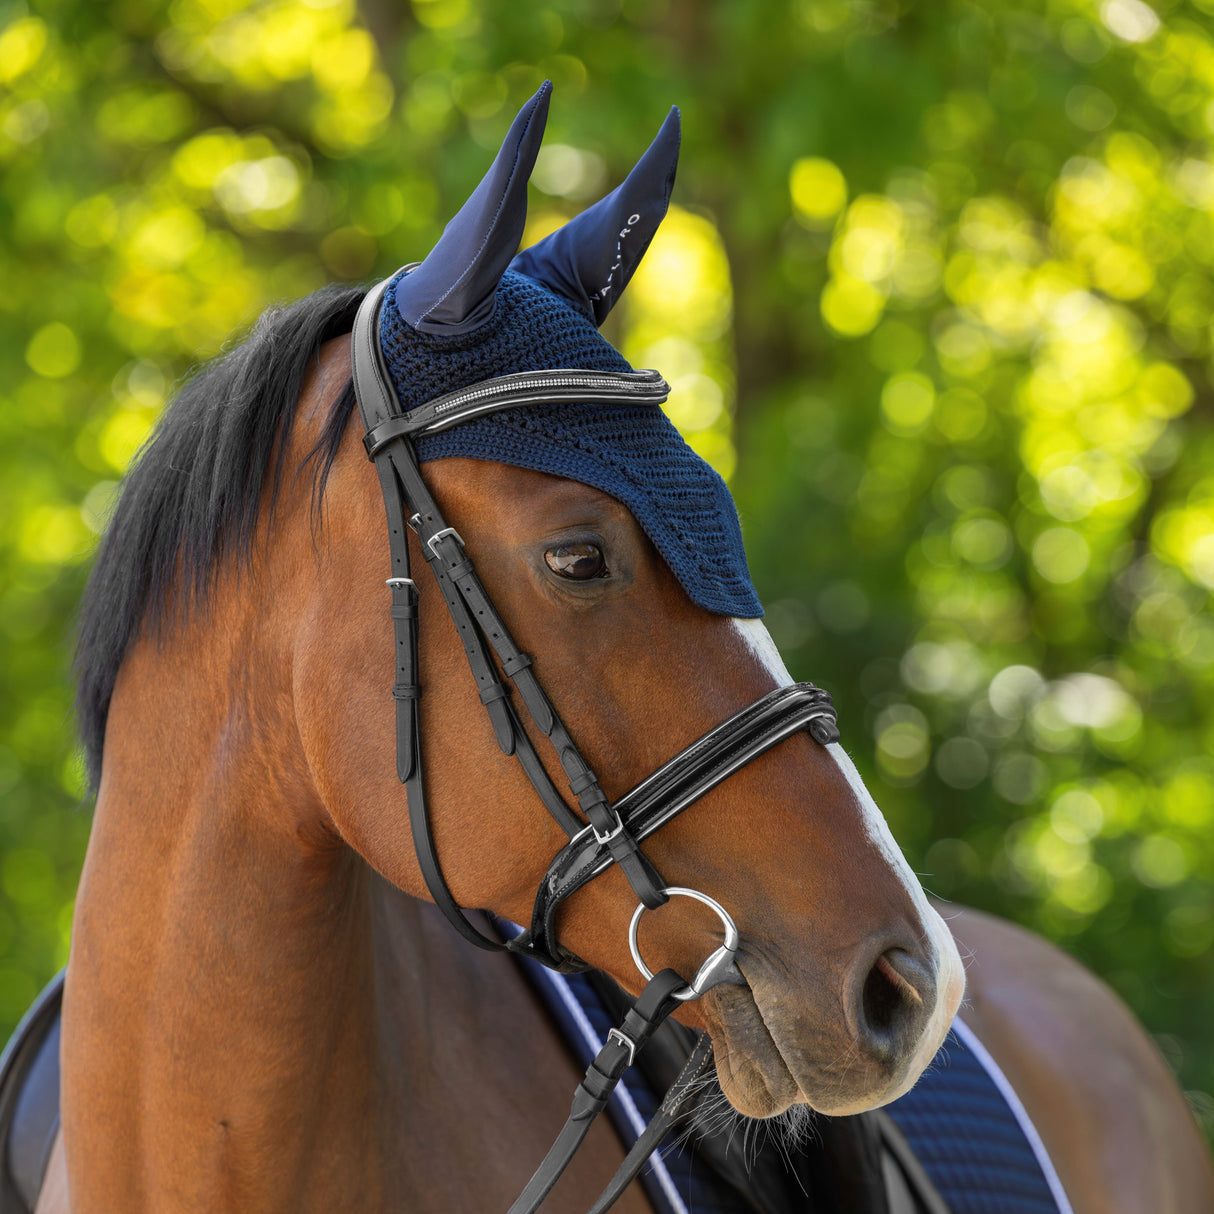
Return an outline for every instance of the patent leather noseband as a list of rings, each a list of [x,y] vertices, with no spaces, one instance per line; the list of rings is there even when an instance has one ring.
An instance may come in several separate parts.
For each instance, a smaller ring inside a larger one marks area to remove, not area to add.
[[[667,969],[652,977],[622,1025],[613,1031],[575,1093],[571,1119],[509,1214],[530,1214],[543,1201],[631,1060],[680,1000],[697,997],[718,983],[745,984],[736,966],[737,930],[727,910],[698,891],[668,886],[639,846],[643,840],[744,766],[802,729],[823,745],[839,740],[833,704],[828,693],[808,682],[777,688],[711,730],[611,804],[482,586],[457,532],[445,520],[421,476],[414,440],[503,409],[566,403],[661,407],[670,389],[657,371],[606,373],[572,369],[544,370],[501,376],[403,411],[381,354],[379,315],[387,280],[369,292],[356,317],[351,340],[354,388],[366,433],[363,442],[378,471],[387,514],[391,563],[391,616],[394,624],[397,773],[406,790],[411,828],[422,874],[436,904],[463,937],[480,948],[518,952],[563,972],[587,967],[557,942],[553,927],[559,903],[613,864],[619,865],[640,901],[632,931],[642,910],[663,905],[674,892],[709,902],[723,920],[726,943],[711,956],[691,983]],[[570,838],[554,858],[537,892],[530,929],[506,943],[488,936],[469,920],[450,893],[438,861],[426,808],[419,720],[418,598],[410,567],[408,528],[415,531],[455,624],[500,748],[518,759],[541,801]],[[550,740],[581,815],[571,809],[535,752],[503,675],[542,734]],[[634,1150],[594,1211],[605,1210],[643,1163],[649,1151]],[[642,1141],[654,1147],[680,1103],[672,1090]]]

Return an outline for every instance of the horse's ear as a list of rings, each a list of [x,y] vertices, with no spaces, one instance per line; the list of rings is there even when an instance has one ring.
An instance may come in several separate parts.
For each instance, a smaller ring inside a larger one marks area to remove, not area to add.
[[[622,184],[603,199],[540,242],[517,255],[510,267],[547,285],[602,323],[631,277],[667,211],[676,171],[681,136],[679,110],[673,107],[651,145]]]
[[[546,81],[518,113],[489,172],[453,219],[423,263],[399,280],[395,291],[401,318],[420,331],[436,335],[460,335],[477,329],[492,316],[496,287],[520,244],[525,224],[528,182],[544,133],[552,84]]]

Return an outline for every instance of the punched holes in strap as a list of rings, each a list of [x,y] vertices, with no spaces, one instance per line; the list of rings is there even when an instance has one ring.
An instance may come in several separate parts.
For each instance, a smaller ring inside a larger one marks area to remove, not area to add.
[[[453,528],[446,528],[430,537],[423,545],[427,560],[432,564],[440,564],[446,576],[457,584],[474,573],[474,568],[470,560],[466,557],[462,539]]]
[[[552,741],[567,775],[579,775],[587,768],[530,668],[530,658],[520,652],[477,577],[458,532],[448,526],[422,478],[409,433],[422,416],[416,409],[409,420],[403,419],[378,343],[378,313],[383,284],[367,297],[357,317],[352,345],[356,392],[388,507],[394,569],[407,572],[408,551],[396,522],[407,500],[416,511],[407,521],[416,532],[460,633],[468,659],[482,693],[492,685],[491,664],[481,647],[480,631],[496,652],[505,674],[512,679],[536,725]],[[654,405],[669,391],[657,372],[602,375],[596,373],[542,372],[489,382],[466,394],[433,402],[433,412],[445,411],[442,427],[497,407],[551,401],[572,390],[576,397]],[[620,864],[641,901],[650,906],[661,905],[665,883],[626,832],[616,830],[617,818],[609,813],[605,795],[592,777],[578,797],[584,813],[608,834],[611,858]],[[489,690],[485,703],[503,752],[517,754],[545,804],[565,829],[573,833],[575,820],[524,739],[507,699]],[[409,814],[422,802],[414,699],[398,699],[398,767],[402,780],[413,773]],[[422,865],[428,885],[442,884],[424,810],[418,809],[414,840],[432,863]],[[449,894],[438,902],[446,915],[466,937],[473,938]],[[415,620],[396,620],[397,628],[416,628]],[[414,680],[398,677],[398,685],[410,686]]]
[[[493,677],[491,670],[486,670],[485,675],[491,681],[480,687],[478,694],[481,702],[487,710],[499,747],[506,756],[515,754],[518,740],[515,728],[515,723],[508,705],[508,687]]]
[[[396,653],[396,680],[391,690],[396,704],[396,728],[397,772],[399,780],[404,783],[410,779],[417,760],[415,743],[417,704],[421,691],[417,678],[417,592],[414,582],[407,576],[393,576],[386,581],[391,593],[390,615],[393,621]],[[399,559],[400,567],[407,569],[407,547]]]

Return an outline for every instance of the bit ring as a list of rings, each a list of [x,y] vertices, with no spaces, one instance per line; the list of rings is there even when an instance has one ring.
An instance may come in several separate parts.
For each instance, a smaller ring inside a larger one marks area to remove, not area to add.
[[[672,993],[672,997],[681,1001],[688,1001],[698,998],[713,986],[730,979],[725,971],[732,969],[739,942],[738,930],[732,918],[720,903],[702,892],[684,887],[666,887],[663,892],[667,895],[688,897],[705,905],[716,913],[724,926],[726,940],[703,962],[691,983]],[[653,974],[642,959],[637,938],[639,923],[646,908],[642,902],[637,906],[629,925],[629,946],[633,960],[646,981],[653,979]]]

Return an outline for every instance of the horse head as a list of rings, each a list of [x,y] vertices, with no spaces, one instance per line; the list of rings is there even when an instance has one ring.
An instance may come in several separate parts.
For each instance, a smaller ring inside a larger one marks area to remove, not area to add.
[[[658,410],[622,403],[532,405],[487,417],[475,416],[476,384],[547,368],[633,374],[597,330],[639,261],[666,211],[679,147],[677,111],[621,187],[537,246],[515,256],[525,217],[527,179],[539,147],[548,100],[547,85],[520,112],[491,170],[422,264],[397,275],[384,290],[379,332],[381,352],[404,418],[436,398],[472,412],[473,421],[415,432],[426,486],[465,557],[610,803],[706,733],[790,679],[760,619],[731,499],[721,480],[687,449]],[[645,841],[644,856],[666,884],[701,890],[726,907],[742,932],[738,963],[745,982],[717,986],[680,1015],[713,1035],[721,1086],[740,1112],[767,1117],[798,1103],[840,1114],[882,1104],[904,1091],[936,1052],[961,997],[963,972],[951,936],[926,900],[844,749],[800,730],[712,789]],[[325,488],[329,540],[298,649],[299,731],[322,800],[341,836],[396,886],[427,897],[390,757],[393,742],[380,661],[394,645],[383,608],[386,553],[378,484],[350,432]],[[482,706],[442,593],[419,574],[421,739],[434,852],[454,902],[529,923],[535,892],[565,838]],[[638,899],[618,865],[571,893],[555,919],[561,956],[581,958],[635,992],[640,983],[628,950],[628,923]],[[643,952],[690,975],[720,940],[718,920],[697,904],[678,898],[642,925]],[[526,718],[523,727],[555,784],[572,775],[565,756],[545,746],[546,727]],[[429,557],[423,535],[408,537],[415,569]]]
[[[76,909],[64,1001],[63,1128],[72,1187],[108,1209],[140,1184],[152,1207],[171,1191],[213,1208],[215,1176],[231,1176],[245,1208],[270,1208],[280,1172],[313,1187],[318,1209],[361,1192],[369,1209],[411,1172],[399,1131],[419,1110],[393,1068],[435,1025],[413,975],[428,966],[480,981],[452,948],[431,949],[429,899],[475,944],[501,946],[467,906],[530,926],[510,947],[558,966],[594,965],[634,994],[642,988],[631,947],[667,984],[697,977],[676,1015],[712,1035],[721,1087],[739,1112],[764,1118],[799,1104],[839,1114],[885,1103],[910,1086],[940,1045],[963,991],[960,959],[839,742],[829,696],[789,678],[761,622],[733,503],[722,480],[685,445],[658,406],[666,391],[658,372],[633,370],[598,331],[666,212],[679,142],[676,113],[620,188],[531,250],[516,254],[548,97],[546,86],[520,113],[490,171],[425,260],[372,290],[330,289],[263,319],[248,340],[183,388],[129,477],[103,541],[81,615],[78,710],[98,802]],[[323,1139],[340,1168],[320,1174],[306,1144]],[[479,1003],[447,994],[443,1006],[475,1019]],[[464,1031],[463,1050],[485,1053],[485,1033]]]

